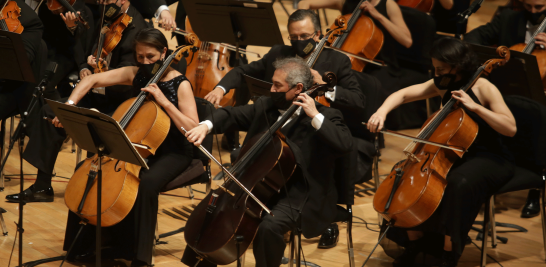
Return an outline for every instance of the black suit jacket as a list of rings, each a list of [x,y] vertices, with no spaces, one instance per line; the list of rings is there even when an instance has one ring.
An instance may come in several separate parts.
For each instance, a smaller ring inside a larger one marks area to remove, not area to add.
[[[499,16],[495,16],[492,21],[471,31],[464,36],[464,41],[471,43],[488,46],[495,45],[502,45],[510,47],[511,46],[520,43],[524,43],[525,40],[526,26],[527,21],[524,15],[523,11],[514,11],[510,9],[505,9]]]
[[[302,110],[300,114],[281,129],[286,138],[289,145],[294,153],[298,165],[301,169],[303,175],[300,179],[305,179],[308,185],[307,200],[294,206],[302,207],[302,224],[303,234],[308,238],[320,235],[334,219],[336,212],[337,193],[335,188],[334,165],[335,159],[350,151],[353,145],[352,137],[348,128],[344,123],[340,111],[317,104],[317,109],[325,118],[319,130],[315,130],[311,124],[311,118]],[[248,105],[218,109],[209,119],[214,125],[213,132],[220,133],[231,131],[247,131],[243,145],[247,143],[250,138],[267,130],[275,122],[280,114],[272,102],[271,98],[261,97],[252,105]],[[296,176],[290,179],[299,179]]]
[[[29,61],[32,63],[41,46],[41,41],[44,28],[42,22],[32,8],[31,8],[22,0],[15,0],[17,4],[21,9],[21,16],[18,18],[24,28],[23,33],[22,31],[21,36]]]
[[[318,71],[321,75],[326,71],[330,71],[337,75],[338,82],[336,93],[335,100],[330,106],[341,110],[346,109],[356,112],[363,112],[365,101],[365,96],[359,88],[359,84],[351,71],[351,64],[348,57],[338,52],[328,49],[324,49],[313,68]],[[243,74],[245,74],[271,83],[275,69],[272,64],[277,58],[294,57],[295,53],[291,46],[281,45],[277,45],[272,47],[270,51],[260,59],[249,64],[237,67],[228,72],[218,84],[228,90],[239,87],[244,80]]]
[[[155,13],[160,6],[163,5],[167,5],[166,1],[164,0],[137,0],[135,1],[131,1],[131,5],[135,7],[141,14],[144,18],[149,19],[153,18],[155,14]]]

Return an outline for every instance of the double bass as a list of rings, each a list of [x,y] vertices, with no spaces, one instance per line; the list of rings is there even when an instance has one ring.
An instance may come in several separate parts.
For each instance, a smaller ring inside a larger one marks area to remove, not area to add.
[[[95,225],[97,224],[97,175],[98,168],[100,163],[103,177],[107,177],[102,182],[101,226],[105,227],[115,225],[128,215],[133,206],[137,196],[139,183],[139,173],[141,167],[105,156],[100,159],[96,155],[85,160],[83,164],[75,171],[66,188],[65,195],[65,203],[70,210],[89,223]],[[148,99],[148,92],[141,92],[137,97],[127,100],[118,107],[112,116],[124,130],[131,142],[135,144],[135,148],[143,158],[153,155],[167,136],[170,126],[170,118],[157,103]],[[157,83],[173,61],[178,62],[188,52],[189,46],[179,48],[169,56],[156,72],[153,77],[147,84]]]
[[[193,57],[188,57],[188,63],[186,71],[186,76],[192,85],[194,91],[194,95],[198,97],[203,98],[215,88],[218,83],[232,68],[229,64],[230,53],[227,47],[216,43],[205,42],[198,39],[191,27],[190,21],[186,17],[186,31],[191,34],[186,36],[186,40],[191,44],[200,48],[196,53],[195,51]],[[220,102],[220,106],[234,106],[235,102],[234,96],[235,90],[230,90],[222,99]],[[194,56],[196,60],[191,60]]]
[[[245,252],[254,238],[261,220],[262,211],[270,212],[264,204],[272,197],[277,194],[289,179],[296,167],[296,159],[285,138],[279,130],[299,107],[293,104],[265,133],[252,137],[242,148],[239,156],[233,167],[227,172],[230,179],[217,189],[210,192],[197,206],[188,219],[184,235],[187,245],[203,258],[214,264],[225,265],[235,261]],[[324,75],[323,79],[329,81],[329,84],[319,85],[314,86],[305,92],[312,97],[331,89],[335,81],[335,76],[330,72]],[[243,236],[242,242],[237,246],[237,236]]]
[[[461,158],[474,141],[478,132],[478,125],[466,114],[458,101],[452,97],[443,107],[429,118],[421,129],[417,138],[404,151],[407,156],[406,160],[398,163],[390,174],[378,187],[373,200],[373,207],[377,212],[394,226],[405,228],[415,227],[428,219],[438,207],[442,198],[446,184],[446,178],[448,173],[455,161]],[[495,67],[503,65],[509,60],[510,54],[507,47],[501,46],[496,50],[503,59],[490,59],[477,70],[467,84],[460,89],[466,91],[473,86],[482,73],[490,73]]]
[[[543,86],[546,91],[546,50],[539,47],[537,49],[535,42],[535,37],[540,33],[544,32],[546,29],[546,19],[543,19],[541,23],[532,36],[528,44],[522,43],[511,46],[509,50],[519,51],[524,53],[533,55],[536,57],[540,75],[541,75]]]
[[[361,9],[359,8],[362,3],[368,0],[361,0],[355,9],[352,14],[343,15],[337,18],[330,28],[333,32],[328,40],[331,47],[365,58],[372,61],[379,53],[383,45],[384,39],[383,32],[378,28],[370,17],[363,14]],[[366,62],[351,56],[349,56],[352,65],[352,69],[361,72],[365,68]]]
[[[0,30],[12,32],[20,34],[23,32],[24,28],[18,18],[22,15],[20,14],[21,8],[17,5],[18,4],[14,1],[7,0],[2,7],[0,11]]]

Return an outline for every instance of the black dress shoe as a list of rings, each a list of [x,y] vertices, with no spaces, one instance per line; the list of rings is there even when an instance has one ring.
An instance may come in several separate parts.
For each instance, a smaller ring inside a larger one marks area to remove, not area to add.
[[[338,226],[336,223],[332,223],[323,233],[318,244],[318,248],[325,249],[334,247],[337,245],[339,238],[339,231]]]
[[[521,216],[523,218],[531,218],[539,215],[540,211],[540,190],[535,189],[531,189],[530,191],[529,189],[528,197],[525,205],[522,211]]]
[[[54,192],[52,188],[52,187],[42,190],[35,190],[33,185],[32,184],[29,188],[23,191],[23,196],[25,201],[28,202],[53,202],[54,198]],[[6,196],[6,200],[10,202],[19,202],[20,199],[19,194],[12,194]]]
[[[455,267],[457,266],[460,255],[452,251],[444,251],[442,257],[442,263],[441,261],[440,267]]]

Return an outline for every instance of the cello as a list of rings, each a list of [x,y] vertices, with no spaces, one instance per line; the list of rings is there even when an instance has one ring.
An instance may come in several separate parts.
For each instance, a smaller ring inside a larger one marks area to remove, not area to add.
[[[355,9],[352,14],[343,15],[337,18],[330,28],[330,29],[334,31],[329,37],[328,42],[331,47],[371,60],[373,60],[378,54],[382,48],[384,39],[383,32],[378,28],[370,17],[363,14],[361,9],[359,8],[362,3],[368,0],[361,0]],[[349,56],[352,65],[352,69],[362,73],[366,63],[365,62],[354,57]]]
[[[96,155],[85,160],[83,164],[75,171],[66,188],[65,195],[65,203],[70,210],[90,224],[97,225],[97,219],[97,172],[100,163],[103,177],[107,177],[102,183],[101,226],[105,227],[114,225],[121,221],[130,211],[136,199],[138,191],[140,166],[135,165],[104,156],[100,158]],[[143,91],[136,97],[127,100],[118,107],[112,117],[120,124],[140,155],[144,158],[154,154],[166,137],[170,127],[170,118],[157,103],[151,100],[147,100],[148,93]],[[157,62],[157,70],[146,86],[153,83],[157,83],[173,61],[177,62],[187,55],[187,51],[192,47],[187,46],[179,48],[170,55],[161,66]]]
[[[229,60],[230,54],[227,47],[199,40],[197,36],[192,30],[190,22],[188,18],[186,18],[186,32],[191,34],[186,36],[187,42],[199,48],[198,52],[194,52],[192,58],[198,56],[196,61],[189,59],[186,71],[186,75],[193,87],[194,92],[194,96],[203,98],[214,89],[220,80],[233,68],[229,66]],[[235,90],[230,90],[222,99],[220,103],[221,106],[235,106],[235,101],[234,96]]]
[[[474,141],[478,132],[478,125],[464,111],[457,100],[451,98],[444,106],[427,120],[419,133],[418,137],[404,151],[408,158],[404,161],[398,163],[390,174],[378,187],[373,200],[373,208],[392,225],[404,228],[409,228],[417,226],[427,220],[437,208],[442,198],[446,184],[446,176],[457,159],[461,158]],[[507,47],[502,46],[497,49],[497,53],[503,58],[489,60],[479,67],[467,84],[460,89],[466,91],[472,87],[482,73],[489,74],[495,67],[503,65],[510,59],[510,53]],[[445,144],[440,146],[433,143]]]
[[[533,34],[531,39],[528,44],[522,43],[511,46],[509,50],[519,51],[524,53],[533,55],[536,57],[540,75],[541,75],[543,86],[546,91],[546,49],[536,48],[535,37],[540,33],[544,32],[546,29],[546,19],[543,19],[539,26]]]
[[[269,212],[264,203],[277,194],[289,179],[296,167],[296,161],[291,149],[286,142],[286,138],[280,133],[280,129],[299,107],[296,105],[292,105],[265,133],[254,136],[242,148],[239,156],[233,167],[227,172],[230,179],[217,189],[210,192],[194,209],[187,221],[184,235],[187,245],[203,258],[214,264],[225,265],[235,261],[246,251],[253,239],[260,223],[263,210]],[[304,92],[312,97],[331,89],[335,81],[335,76],[330,72],[324,75],[329,84],[316,85]],[[243,240],[237,247],[236,243],[237,236],[243,236]],[[210,153],[206,153],[210,158]]]
[[[14,1],[7,0],[2,7],[0,11],[0,30],[12,32],[20,34],[23,32],[24,28],[18,18],[22,15],[20,14],[21,8],[17,5],[18,4]]]
[[[398,5],[403,6],[414,8],[425,13],[430,13],[432,10],[434,6],[434,0],[399,0],[397,1]]]

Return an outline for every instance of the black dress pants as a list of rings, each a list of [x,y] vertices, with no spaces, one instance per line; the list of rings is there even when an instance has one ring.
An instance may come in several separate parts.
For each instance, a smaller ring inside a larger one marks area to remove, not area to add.
[[[292,218],[299,213],[296,211],[290,212],[290,208],[283,205],[277,205],[271,210],[274,216],[267,214],[263,217],[253,242],[253,250],[256,263],[255,267],[279,267],[286,247],[284,240],[284,234],[297,228],[298,223]],[[182,258],[182,262],[187,265],[193,267],[197,261],[197,254],[189,247],[187,245]],[[212,267],[216,265],[204,260],[196,266],[201,267]]]

